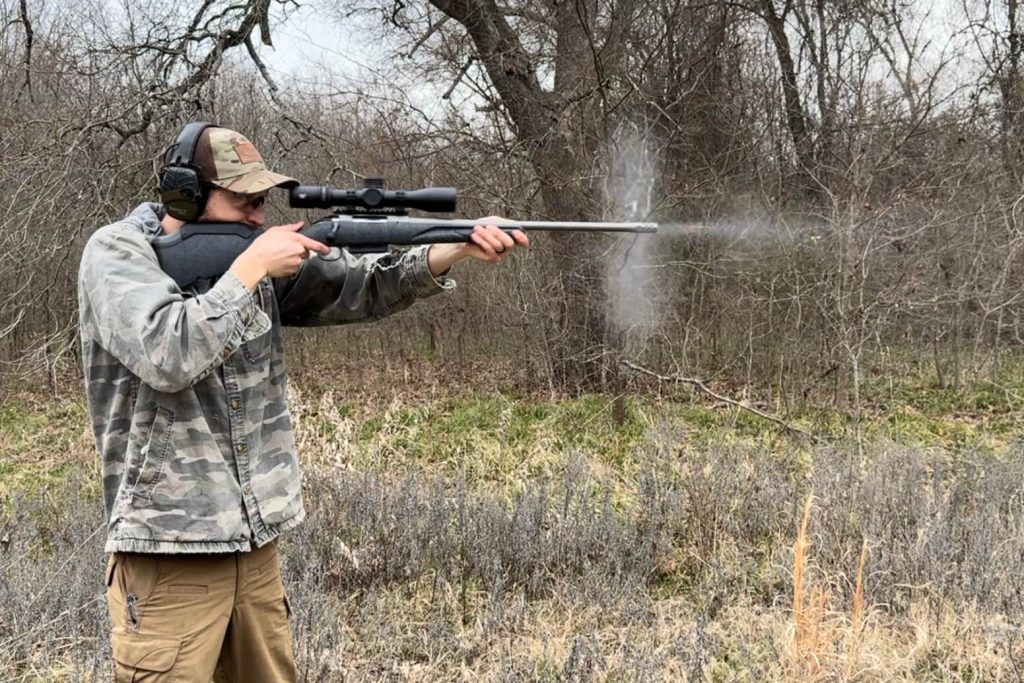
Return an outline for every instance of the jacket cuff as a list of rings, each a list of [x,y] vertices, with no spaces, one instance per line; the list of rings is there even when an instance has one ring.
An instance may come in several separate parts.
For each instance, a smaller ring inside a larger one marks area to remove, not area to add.
[[[266,334],[271,328],[271,322],[268,316],[256,302],[256,297],[261,295],[263,288],[262,282],[258,285],[256,293],[251,293],[242,281],[233,273],[227,271],[221,276],[216,284],[208,292],[234,317],[236,324],[235,329],[227,343],[226,351],[233,352],[238,345]]]
[[[412,287],[413,292],[420,297],[427,297],[445,291],[452,291],[456,286],[456,282],[445,275],[433,276],[430,271],[427,257],[430,245],[414,247],[407,253],[408,265],[404,278]]]

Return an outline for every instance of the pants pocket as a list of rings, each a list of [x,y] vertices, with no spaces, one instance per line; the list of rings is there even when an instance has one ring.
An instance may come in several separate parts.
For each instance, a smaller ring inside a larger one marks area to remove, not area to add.
[[[105,585],[107,589],[111,588],[117,564],[116,554],[111,553],[108,557],[105,573]]]
[[[145,675],[151,673],[163,673],[169,671],[175,666],[182,644],[181,638],[155,637],[140,637],[136,634],[126,632],[115,627],[111,634],[112,656],[115,663],[115,679],[117,683],[141,681],[157,677]]]
[[[144,615],[152,601],[160,576],[162,556],[158,555],[127,553],[114,553],[107,570],[108,587],[107,592],[111,622],[115,628],[127,633],[139,633]]]

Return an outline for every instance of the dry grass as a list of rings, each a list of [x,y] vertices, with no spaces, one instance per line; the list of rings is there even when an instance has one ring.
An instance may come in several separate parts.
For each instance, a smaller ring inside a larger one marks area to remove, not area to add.
[[[821,664],[819,651],[822,622],[824,617],[824,592],[817,588],[811,589],[811,595],[807,595],[806,575],[808,568],[808,547],[810,543],[807,537],[807,529],[812,508],[813,497],[809,495],[804,505],[796,541],[793,548],[794,557],[793,580],[793,636],[789,664],[792,675],[796,678],[808,680],[817,680],[820,675]]]
[[[857,662],[862,641],[865,616],[864,599],[864,574],[867,558],[867,543],[863,542],[855,573],[853,594],[849,617],[841,611],[842,595],[830,594],[827,585],[813,581],[810,575],[813,569],[810,549],[812,545],[808,529],[812,514],[814,498],[809,495],[804,504],[793,550],[793,579],[792,632],[786,674],[789,679],[804,681],[835,680],[857,680]]]
[[[359,434],[360,421],[333,402],[306,403],[300,394],[298,437],[308,458],[305,485],[309,522],[284,538],[285,573],[296,614],[293,623],[300,669],[306,681],[363,680],[456,681],[1024,681],[1024,537],[1024,464],[1011,452],[953,452],[883,442],[870,443],[862,458],[854,447],[797,450],[727,432],[705,447],[694,447],[692,423],[675,424],[642,412],[642,434],[614,445],[632,444],[624,458],[551,438],[512,443],[514,402],[450,422],[457,425],[491,415],[502,424],[478,424],[458,447],[469,453],[476,440],[500,454],[519,447],[537,468],[505,470],[501,477],[519,476],[516,486],[411,452],[402,468],[379,458],[377,436]],[[15,493],[0,511],[0,677],[6,680],[104,680],[109,656],[100,578],[102,509],[91,466],[77,465]],[[536,430],[521,433],[557,435],[549,414],[541,411]],[[407,422],[406,406],[391,405],[391,424],[424,430]],[[604,428],[597,414],[580,418],[592,429]],[[69,433],[78,434],[83,425],[69,421]]]
[[[865,540],[862,546],[855,579],[855,586],[851,612],[851,620],[848,638],[847,660],[844,672],[846,679],[851,679],[857,665],[860,644],[862,637],[862,631],[864,616],[864,571],[867,558],[867,544]]]

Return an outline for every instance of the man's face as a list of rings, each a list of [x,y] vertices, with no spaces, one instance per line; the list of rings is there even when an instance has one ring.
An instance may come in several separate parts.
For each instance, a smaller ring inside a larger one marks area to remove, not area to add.
[[[264,206],[267,195],[266,191],[254,194],[245,194],[232,192],[221,188],[214,187],[210,189],[210,194],[201,220],[208,222],[228,222],[243,223],[256,228],[261,228],[265,221],[265,211]]]

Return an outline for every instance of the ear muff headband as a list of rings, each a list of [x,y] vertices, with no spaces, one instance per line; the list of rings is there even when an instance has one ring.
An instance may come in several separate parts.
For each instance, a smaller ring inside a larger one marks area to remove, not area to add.
[[[177,138],[165,156],[165,163],[159,174],[158,194],[169,216],[186,222],[193,221],[202,214],[207,198],[200,169],[194,162],[198,142],[203,131],[215,125],[205,122],[190,122],[182,129]]]

